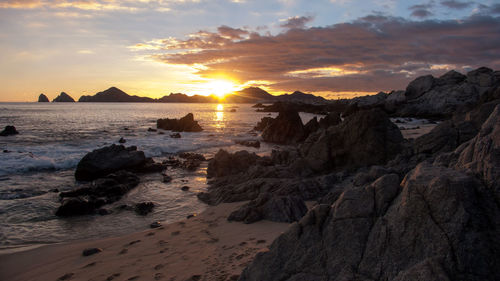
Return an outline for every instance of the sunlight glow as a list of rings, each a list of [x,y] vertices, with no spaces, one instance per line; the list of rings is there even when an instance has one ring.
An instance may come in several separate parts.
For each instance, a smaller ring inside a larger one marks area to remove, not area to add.
[[[209,82],[208,82],[204,85],[203,86],[209,93],[214,95],[220,99],[224,99],[226,95],[231,93],[237,90],[237,86],[232,82],[227,80],[213,80]]]

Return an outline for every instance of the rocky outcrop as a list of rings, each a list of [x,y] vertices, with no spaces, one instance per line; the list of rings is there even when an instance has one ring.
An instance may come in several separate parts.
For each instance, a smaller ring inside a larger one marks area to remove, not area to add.
[[[117,145],[113,144],[113,145],[94,150],[83,157],[78,164],[75,173],[75,179],[81,181],[90,181],[120,170],[140,168],[146,164],[146,158],[143,151],[137,151],[137,147],[133,146],[127,148],[122,145]]]
[[[73,216],[91,214],[104,205],[118,201],[122,196],[139,184],[139,179],[135,174],[124,171],[120,171],[99,179],[98,179],[90,184],[72,191],[62,192],[59,195],[61,199],[61,206],[57,209],[56,214],[58,216]]]
[[[0,132],[0,136],[7,136],[19,134],[20,133],[16,130],[15,126],[9,125],[8,125]]]
[[[278,222],[291,222],[300,220],[307,212],[307,208],[304,202],[300,197],[292,196],[273,196],[268,193],[263,193],[256,199],[249,202],[230,214],[227,221],[242,221],[247,224],[262,220],[262,219]]]
[[[284,111],[279,113],[278,117],[271,122],[264,130],[262,133],[262,137],[264,141],[269,142],[280,144],[290,144],[299,142],[305,138],[305,133],[304,126],[299,115],[297,111]]]
[[[170,118],[162,119],[157,119],[157,128],[160,129],[169,130],[177,132],[199,132],[203,130],[196,120],[194,120],[194,116],[192,113],[188,113],[187,115],[179,119],[168,119]]]
[[[489,190],[473,177],[449,168],[433,166],[427,163],[422,163],[406,176],[399,187],[397,176],[385,175],[369,185],[345,190],[332,205],[318,205],[306,214],[302,219],[274,241],[268,252],[258,254],[252,264],[245,269],[239,280],[379,280],[499,280],[500,273],[497,269],[500,265],[498,236],[500,232],[499,209],[489,194]]]
[[[271,124],[274,120],[274,118],[270,117],[263,117],[257,124],[254,128],[255,131],[264,131],[265,128]]]
[[[38,99],[38,102],[49,102],[49,100],[47,96],[46,95],[42,93],[42,95],[41,93]]]
[[[60,95],[55,98],[52,102],[75,102],[75,100],[70,96],[64,92],[61,92]]]
[[[330,127],[326,130],[317,132],[308,137],[300,149],[303,159],[299,159],[296,165],[318,172],[339,169],[351,169],[360,167],[386,163],[401,151],[404,139],[396,125],[391,122],[386,114],[381,109],[373,109],[360,111],[350,116],[337,126]]]
[[[258,140],[235,140],[235,143],[240,145],[249,147],[260,148],[260,141]]]
[[[260,157],[254,153],[250,153],[244,150],[236,152],[233,154],[221,149],[215,154],[214,158],[209,161],[207,171],[207,178],[218,177],[222,177],[237,174],[246,171],[248,168],[256,163]]]
[[[332,126],[335,126],[341,123],[341,121],[340,114],[336,112],[330,112],[329,114],[324,117],[320,119],[319,123],[319,127],[325,129]]]
[[[115,87],[111,87],[104,91],[96,93],[94,96],[81,96],[78,102],[154,102],[154,99],[148,97],[144,97],[132,96]]]

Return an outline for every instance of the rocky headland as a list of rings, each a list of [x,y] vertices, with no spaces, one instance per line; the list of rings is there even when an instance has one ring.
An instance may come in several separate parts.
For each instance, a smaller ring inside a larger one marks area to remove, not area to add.
[[[66,93],[65,92],[61,92],[52,102],[75,102],[75,100],[70,96]]]

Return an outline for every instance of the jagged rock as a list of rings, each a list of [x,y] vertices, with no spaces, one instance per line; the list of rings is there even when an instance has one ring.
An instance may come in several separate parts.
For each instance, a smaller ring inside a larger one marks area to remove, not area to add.
[[[228,218],[228,221],[242,221],[245,223],[252,223],[263,219],[278,222],[291,222],[300,220],[307,212],[307,208],[304,202],[301,198],[292,196],[273,196],[268,193],[259,194],[259,197],[242,206],[237,210],[231,213]]]
[[[194,117],[192,113],[188,113],[187,115],[179,119],[168,119],[170,118],[162,119],[157,119],[157,128],[159,129],[170,130],[178,132],[199,132],[203,130],[196,120],[195,122]]]
[[[8,125],[0,132],[0,136],[7,136],[19,134],[20,133],[16,130],[15,126]]]
[[[127,142],[126,141],[123,137],[122,137],[121,137],[118,142],[122,144]]]
[[[435,84],[435,78],[431,75],[427,75],[425,76],[421,76],[417,78],[408,84],[407,88],[405,93],[406,99],[410,100],[415,99],[421,96],[432,88]]]
[[[113,145],[95,150],[85,155],[78,164],[75,173],[75,179],[81,181],[89,181],[106,175],[110,173],[125,169],[130,169],[142,167],[146,162],[146,158],[143,151],[137,151],[137,147],[133,146],[126,148],[122,145],[117,145],[113,144]]]
[[[262,134],[263,141],[281,144],[290,144],[299,142],[305,138],[305,131],[301,119],[299,115],[296,111],[283,111],[279,113],[278,117],[271,122],[264,130]]]
[[[478,85],[480,87],[490,87],[497,83],[497,79],[494,75],[494,74],[493,70],[486,67],[481,67],[479,68],[471,71],[467,73],[467,81],[472,84]]]
[[[155,206],[156,205],[152,202],[140,202],[142,203],[137,203],[134,208],[135,212],[140,215],[143,216],[144,216],[151,212]]]
[[[254,153],[250,153],[244,150],[236,152],[233,154],[227,152],[227,151],[220,149],[216,154],[213,159],[209,160],[207,171],[207,178],[217,177],[221,177],[235,174],[246,171],[250,166],[255,164],[259,157]]]
[[[254,128],[255,131],[262,131],[274,121],[274,118],[270,117],[263,117],[257,124]]]
[[[324,129],[325,129],[331,126],[335,126],[341,123],[342,121],[340,117],[340,114],[336,112],[332,112],[320,119],[319,124],[320,127]]]
[[[102,252],[103,250],[99,248],[88,248],[82,251],[82,256],[88,256],[96,254]]]
[[[49,100],[47,96],[42,93],[42,95],[41,93],[38,99],[38,102],[49,102]]]
[[[96,203],[85,198],[77,197],[70,198],[66,198],[62,200],[61,205],[57,210],[56,213],[57,216],[74,216],[90,214],[94,212],[98,208],[100,204],[96,204]]]
[[[477,180],[453,169],[433,166],[423,162],[407,175],[400,188],[394,176],[385,176],[367,187],[358,187],[344,191],[333,205],[318,205],[306,214],[302,219],[274,241],[268,252],[259,253],[254,260],[243,272],[239,280],[243,281],[258,280],[281,280],[285,281],[300,280],[499,280],[500,273],[497,269],[500,265],[499,244],[496,237],[500,234],[499,207],[488,194],[488,190]]]
[[[348,169],[385,163],[393,158],[401,151],[404,140],[399,129],[391,122],[386,114],[381,109],[373,109],[360,111],[350,116],[337,126],[330,127],[326,130],[310,135],[300,148],[301,153],[304,157],[299,167],[310,169],[316,172],[337,169]]]
[[[235,140],[235,143],[241,145],[245,146],[250,147],[260,148],[260,141],[256,140]]]
[[[75,100],[70,96],[64,92],[61,92],[60,95],[55,98],[52,102],[75,102]]]

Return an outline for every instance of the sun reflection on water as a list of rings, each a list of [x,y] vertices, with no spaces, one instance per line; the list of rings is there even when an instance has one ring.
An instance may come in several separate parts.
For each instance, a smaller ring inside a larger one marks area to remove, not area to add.
[[[218,104],[216,108],[215,120],[217,123],[216,122],[216,127],[219,129],[224,127],[223,120],[224,122],[224,108],[223,104]]]

